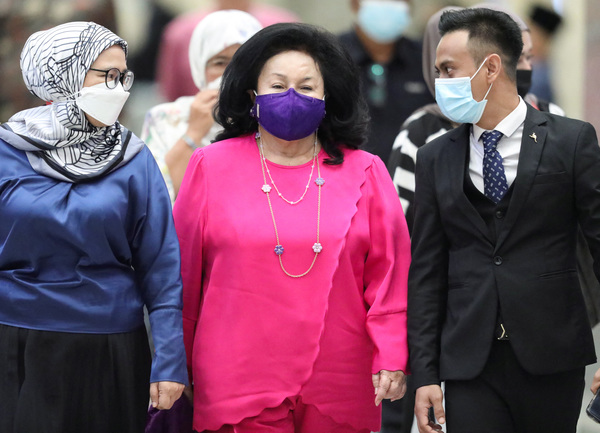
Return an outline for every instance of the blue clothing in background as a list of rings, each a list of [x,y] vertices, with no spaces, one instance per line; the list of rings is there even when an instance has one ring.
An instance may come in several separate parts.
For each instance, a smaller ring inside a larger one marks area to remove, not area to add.
[[[63,182],[36,173],[32,168],[25,153],[0,140],[0,271],[0,323],[17,327],[49,331],[102,334],[129,332],[144,326],[143,305],[148,309],[156,353],[152,367],[151,382],[168,381],[187,383],[181,316],[182,307],[179,247],[172,220],[170,200],[161,174],[149,150],[145,148],[126,164],[102,177],[82,183]]]

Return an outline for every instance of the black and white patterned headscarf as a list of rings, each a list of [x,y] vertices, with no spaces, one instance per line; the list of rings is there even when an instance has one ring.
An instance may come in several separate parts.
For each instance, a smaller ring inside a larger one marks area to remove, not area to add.
[[[3,127],[19,135],[23,140],[7,139],[3,133],[1,137],[14,146],[26,151],[32,167],[38,172],[56,178],[73,182],[91,179],[103,175],[123,164],[141,150],[142,145],[128,146],[123,137],[123,127],[118,123],[105,127],[95,127],[88,122],[83,112],[76,104],[75,98],[83,86],[86,74],[93,63],[102,52],[114,45],[120,45],[127,55],[127,45],[125,41],[104,27],[92,22],[72,22],[33,34],[27,41],[21,54],[21,69],[26,86],[34,95],[52,104],[22,111],[11,117]]]

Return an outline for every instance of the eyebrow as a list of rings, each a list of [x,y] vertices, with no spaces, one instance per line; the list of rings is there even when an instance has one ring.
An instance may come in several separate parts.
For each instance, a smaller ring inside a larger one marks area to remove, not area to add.
[[[107,72],[111,70],[111,69],[115,69],[119,70],[120,73],[125,73],[131,70],[128,68],[127,68],[122,71],[121,70],[119,67],[113,66],[108,66],[110,67],[102,68],[96,68],[90,67],[89,70],[99,72]]]
[[[444,68],[446,66],[452,63],[452,60],[445,60],[440,64],[439,69],[437,65],[434,66],[437,72],[438,71]]]
[[[288,78],[287,75],[281,73],[273,72],[272,71],[271,75],[274,75],[284,79]],[[315,78],[311,76],[307,76],[302,79],[303,83],[304,81],[308,81],[312,79],[314,79]]]

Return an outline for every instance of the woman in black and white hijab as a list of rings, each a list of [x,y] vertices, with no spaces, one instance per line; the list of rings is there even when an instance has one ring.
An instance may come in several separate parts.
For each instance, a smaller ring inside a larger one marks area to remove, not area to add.
[[[156,163],[144,143],[116,121],[134,79],[126,64],[127,43],[107,29],[94,23],[74,21],[30,36],[21,54],[21,67],[26,85],[32,93],[50,104],[18,113],[0,127],[0,306],[0,432],[141,432],[144,428],[149,394],[154,407],[168,409],[180,395],[187,380],[182,334],[179,248],[172,221],[169,196]],[[156,351],[151,362],[143,317],[143,305],[147,305]]]

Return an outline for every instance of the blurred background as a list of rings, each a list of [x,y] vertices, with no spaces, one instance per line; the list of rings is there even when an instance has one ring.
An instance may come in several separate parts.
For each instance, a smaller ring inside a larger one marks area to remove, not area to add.
[[[215,6],[210,0],[0,0],[0,122],[4,122],[17,111],[37,105],[41,102],[29,95],[22,82],[18,60],[21,49],[28,36],[35,31],[68,21],[79,20],[92,20],[106,26],[128,41],[130,45],[129,67],[136,73],[136,83],[131,91],[132,95],[121,120],[129,128],[139,134],[145,112],[152,106],[168,100],[154,84],[156,60],[163,29],[175,16]],[[531,26],[534,39],[534,53],[539,60],[547,57],[553,95],[552,100],[564,109],[567,116],[587,120],[600,129],[600,86],[593,81],[600,68],[600,0],[492,0],[492,2],[512,9],[530,24],[533,7],[538,5],[555,13],[559,17],[557,25],[553,17],[542,17],[542,31],[536,34],[535,25]],[[295,14],[301,21],[320,25],[335,33],[341,33],[351,28],[355,18],[351,8],[351,0],[263,0],[256,3],[283,8]],[[469,6],[479,2],[470,0],[412,0],[412,22],[407,35],[415,39],[421,39],[424,26],[429,16],[440,8],[448,5]]]

